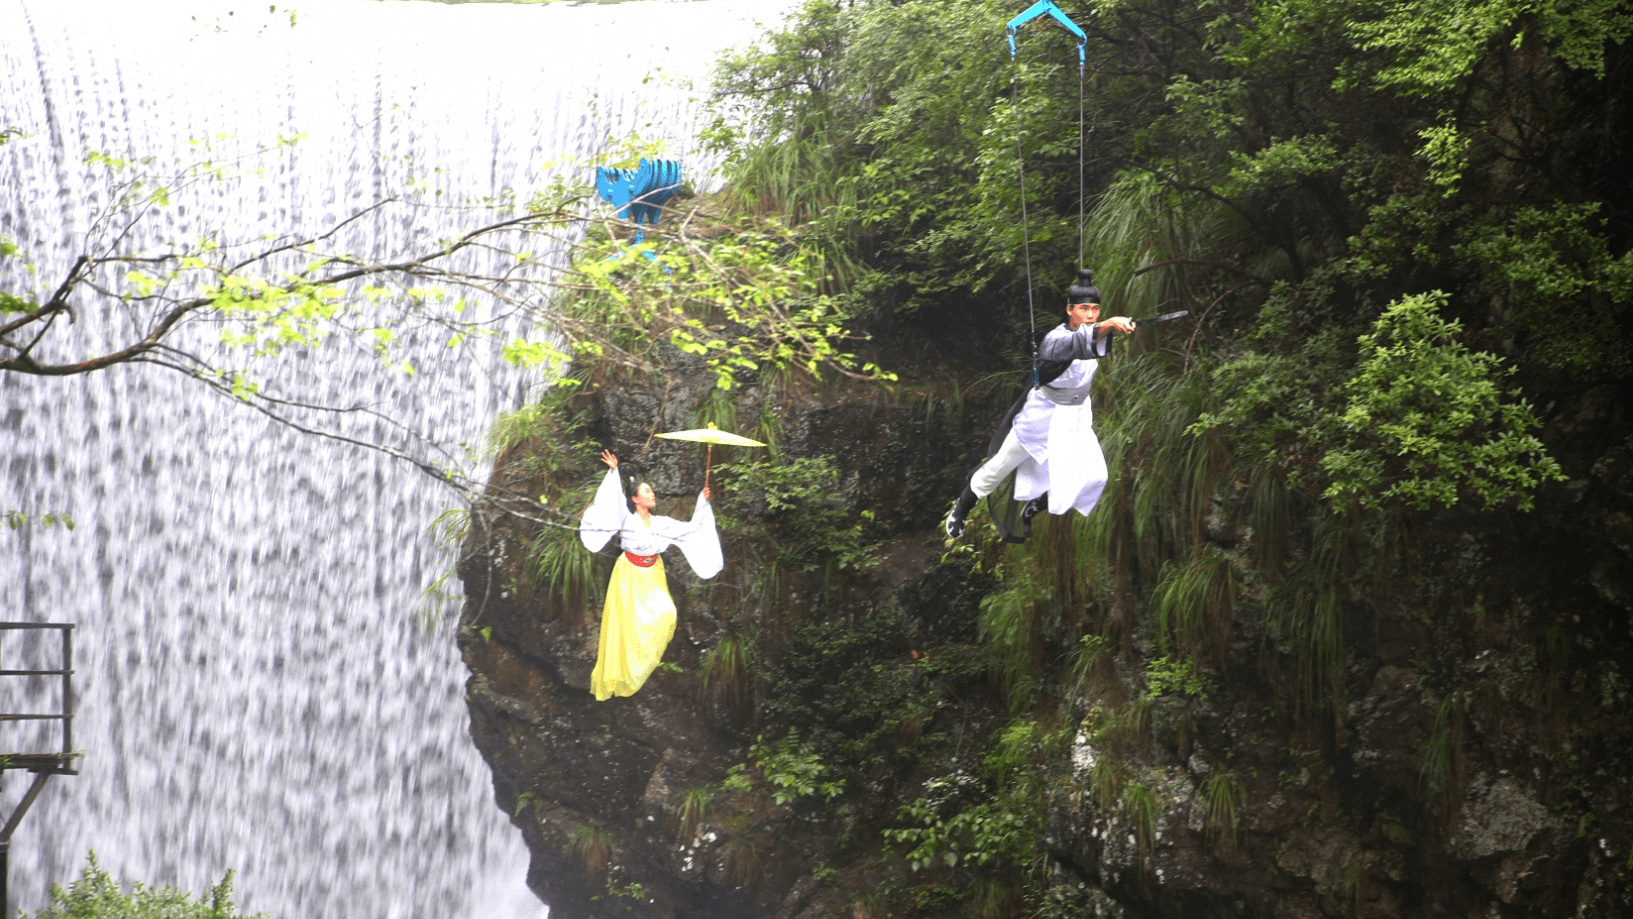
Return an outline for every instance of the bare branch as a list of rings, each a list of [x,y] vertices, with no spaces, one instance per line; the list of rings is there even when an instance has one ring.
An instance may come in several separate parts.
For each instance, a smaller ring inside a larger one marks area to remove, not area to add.
[[[228,268],[225,273],[229,275],[237,273],[248,265],[266,261],[279,253],[289,251],[330,239],[347,226],[398,199],[391,197],[380,201],[355,213],[320,235],[304,240],[292,242],[269,249]]]

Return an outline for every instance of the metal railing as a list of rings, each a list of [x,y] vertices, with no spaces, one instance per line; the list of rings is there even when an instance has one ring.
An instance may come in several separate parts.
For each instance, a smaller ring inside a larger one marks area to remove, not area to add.
[[[57,630],[61,638],[61,662],[56,669],[0,669],[0,678],[42,678],[61,677],[61,711],[57,713],[0,713],[0,722],[57,721],[61,722],[61,745],[60,750],[8,752],[0,745],[0,777],[9,769],[24,769],[35,774],[33,780],[11,815],[0,829],[0,919],[12,919],[9,895],[9,851],[11,838],[52,774],[78,775],[72,764],[77,755],[72,745],[73,695],[73,624],[0,622],[0,638],[11,632]],[[0,642],[0,667],[4,666],[3,658],[4,642]]]
[[[61,723],[61,747],[52,751],[13,751],[5,749],[4,741],[0,741],[0,770],[20,768],[64,774],[78,774],[73,767],[74,752],[72,731],[74,702],[73,691],[73,624],[0,622],[0,637],[9,632],[57,630],[61,638],[61,664],[55,669],[0,669],[0,678],[61,678],[61,711],[54,713],[0,713],[0,723],[34,721],[56,721]],[[3,643],[0,643],[0,667],[4,667]]]

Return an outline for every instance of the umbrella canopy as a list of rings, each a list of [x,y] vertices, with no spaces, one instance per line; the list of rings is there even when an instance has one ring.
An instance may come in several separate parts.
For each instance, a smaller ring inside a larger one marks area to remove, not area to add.
[[[707,428],[661,433],[656,436],[663,438],[704,443],[708,445],[708,455],[706,461],[705,488],[708,488],[712,463],[712,448],[714,444],[741,446],[764,447],[766,444],[726,431],[719,430],[714,423],[709,423]]]
[[[719,429],[711,422],[706,428],[662,433],[655,435],[661,438],[717,444],[740,446],[764,447],[766,444],[726,431]]]

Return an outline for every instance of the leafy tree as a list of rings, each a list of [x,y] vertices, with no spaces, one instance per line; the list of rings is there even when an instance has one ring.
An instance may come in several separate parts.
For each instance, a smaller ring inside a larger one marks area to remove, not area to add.
[[[743,186],[771,197],[810,196],[808,232],[846,250],[859,265],[848,288],[852,313],[919,326],[963,358],[990,364],[1013,359],[1027,327],[1026,287],[1052,323],[1055,291],[1078,261],[1077,211],[1088,209],[1081,260],[1098,268],[1112,310],[1134,315],[1187,305],[1201,322],[1187,348],[1218,359],[1184,360],[1185,371],[1211,374],[1214,426],[1313,496],[1349,494],[1332,479],[1338,467],[1385,456],[1381,440],[1357,441],[1338,418],[1379,393],[1382,369],[1362,339],[1393,304],[1431,305],[1490,381],[1515,371],[1521,386],[1570,388],[1627,373],[1629,302],[1633,300],[1633,203],[1615,172],[1633,6],[1611,0],[1566,9],[1514,0],[1438,0],[1404,5],[1362,0],[1061,3],[1089,35],[1087,72],[1080,83],[1067,38],[1047,22],[1022,29],[1018,64],[1009,63],[1002,25],[1013,9],[977,0],[900,3],[810,1],[788,30],[721,68],[721,137],[739,145],[732,161]],[[1451,403],[1424,407],[1453,441],[1506,436],[1460,421]],[[1513,432],[1531,426],[1514,390],[1500,386],[1490,406]],[[810,163],[805,172],[771,169],[768,150],[803,147],[777,161]],[[1017,152],[1025,159],[1028,238],[1023,246]],[[1534,457],[1535,443],[1518,434],[1499,448]],[[1522,504],[1542,477],[1495,500]],[[1421,506],[1409,488],[1379,500]]]
[[[417,372],[404,343],[445,342],[454,360],[483,345],[553,381],[578,359],[646,374],[661,372],[660,349],[672,346],[707,359],[725,389],[742,374],[775,373],[883,378],[885,372],[855,356],[832,302],[810,292],[813,261],[778,221],[714,211],[697,198],[673,202],[690,216],[647,229],[645,248],[657,261],[626,253],[628,229],[592,205],[587,184],[560,180],[527,202],[495,201],[445,207],[468,226],[440,239],[417,239],[391,257],[348,249],[345,233],[351,224],[389,211],[405,217],[419,204],[412,195],[381,200],[318,232],[267,236],[266,228],[247,227],[145,250],[129,245],[132,230],[150,215],[231,182],[239,165],[206,161],[166,178],[149,175],[147,163],[95,154],[91,160],[107,172],[112,205],[99,215],[70,268],[35,291],[15,290],[0,295],[0,378],[65,377],[95,373],[123,365],[150,365],[170,370],[298,430],[389,453],[473,497],[481,485],[465,471],[465,456],[420,436],[365,397],[350,405],[329,404],[302,392],[274,390],[266,361],[293,350],[357,346],[408,378]],[[586,176],[599,164],[626,166],[656,151],[633,145],[576,170]],[[335,422],[344,415],[377,420],[388,435],[360,434]],[[256,155],[275,158],[300,140],[287,138]],[[0,240],[0,261],[25,258],[12,242]],[[707,235],[687,228],[707,223]],[[460,261],[475,252],[486,260]]]
[[[1294,721],[1315,732],[1341,705],[1350,651],[1344,612],[1399,587],[1402,534],[1424,514],[1455,505],[1526,511],[1561,473],[1533,410],[1600,386],[1626,385],[1633,313],[1633,202],[1624,175],[1633,3],[1610,0],[1561,5],[1518,0],[1058,0],[1089,37],[1081,81],[1069,40],[1044,21],[1024,29],[1012,64],[1002,26],[1022,5],[973,0],[810,0],[788,28],[721,68],[717,136],[728,148],[738,194],[797,213],[795,229],[841,267],[829,280],[847,314],[981,370],[1020,364],[1033,313],[1052,326],[1059,292],[1079,264],[1095,267],[1111,313],[1135,316],[1186,308],[1193,321],[1131,342],[1097,378],[1096,424],[1112,479],[1095,515],[1045,529],[1024,547],[975,546],[974,553],[1000,583],[983,604],[982,633],[1018,714],[1045,709],[1051,653],[1072,642],[1039,625],[1046,599],[1075,595],[1068,616],[1109,650],[1073,677],[1107,733],[1091,779],[1105,809],[1120,804],[1147,847],[1153,837],[1154,792],[1122,757],[1138,758],[1152,721],[1199,705],[1177,675],[1187,672],[1225,694],[1237,691],[1227,637],[1249,616],[1276,651],[1257,662],[1288,695]],[[951,800],[943,780],[884,832],[910,866],[944,878],[973,866],[1012,877],[1041,847],[1042,824],[1025,822],[995,775],[989,803]],[[1221,845],[1233,832],[1241,782],[1225,770],[1203,788],[1207,829]],[[1120,676],[1154,626],[1167,656],[1144,669],[1158,698],[1128,699]],[[1062,776],[1056,759],[1034,795]],[[764,712],[783,714],[778,691]]]

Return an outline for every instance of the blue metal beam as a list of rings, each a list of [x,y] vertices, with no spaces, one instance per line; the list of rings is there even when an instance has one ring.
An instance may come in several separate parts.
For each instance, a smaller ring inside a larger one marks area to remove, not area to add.
[[[1017,56],[1016,35],[1019,27],[1032,19],[1047,14],[1076,37],[1080,68],[1086,65],[1086,34],[1051,0],[1038,0],[1032,6],[1009,22],[1006,28],[1012,60]]]

